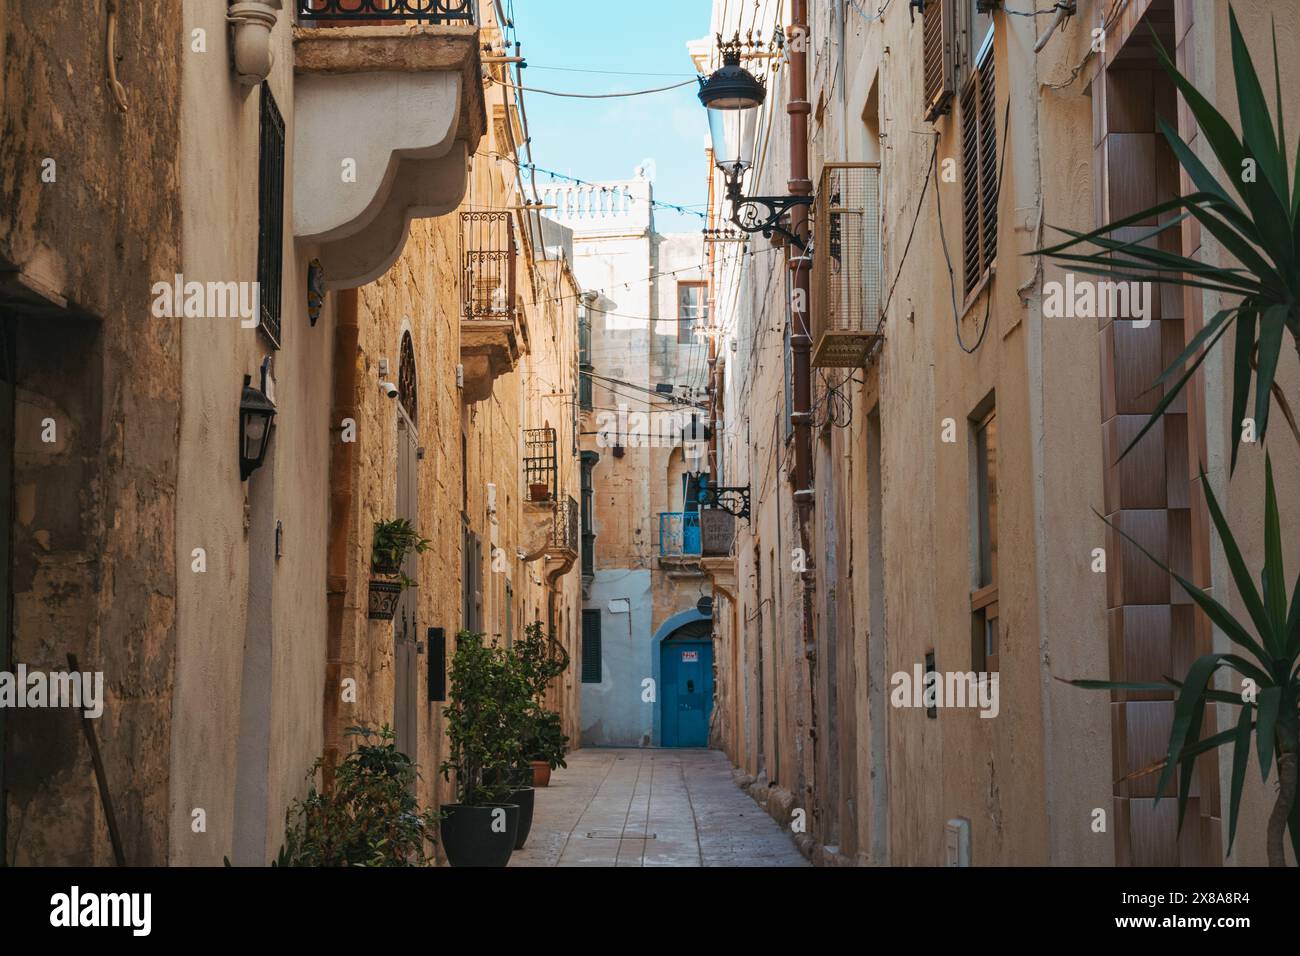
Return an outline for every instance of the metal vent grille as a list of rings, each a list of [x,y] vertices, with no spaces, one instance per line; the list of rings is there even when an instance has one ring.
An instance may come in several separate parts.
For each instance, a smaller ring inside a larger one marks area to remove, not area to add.
[[[881,334],[881,310],[883,293],[879,164],[853,164],[828,164],[823,171],[814,209],[817,239],[813,272],[812,334],[814,341],[813,365],[824,367],[860,367],[875,339]]]

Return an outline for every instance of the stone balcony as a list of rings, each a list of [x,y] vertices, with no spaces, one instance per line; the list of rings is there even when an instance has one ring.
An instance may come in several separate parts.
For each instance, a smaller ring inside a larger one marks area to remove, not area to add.
[[[468,162],[486,128],[486,111],[480,79],[479,29],[471,23],[387,23],[381,25],[294,28],[295,84],[293,232],[299,241],[318,244],[327,289],[358,287],[381,276],[402,253],[411,219],[444,215],[459,206],[467,186]]]

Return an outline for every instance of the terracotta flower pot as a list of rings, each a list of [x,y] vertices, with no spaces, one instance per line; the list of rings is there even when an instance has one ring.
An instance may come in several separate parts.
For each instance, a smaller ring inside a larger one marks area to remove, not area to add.
[[[529,500],[532,502],[546,502],[549,498],[549,485],[545,483],[532,483],[529,487]]]
[[[528,761],[532,769],[533,781],[533,787],[548,787],[551,775],[551,769],[548,762],[544,761]]]

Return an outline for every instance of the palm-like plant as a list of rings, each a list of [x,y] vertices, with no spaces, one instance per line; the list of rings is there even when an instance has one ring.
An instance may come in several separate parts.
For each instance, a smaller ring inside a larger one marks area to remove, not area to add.
[[[1181,831],[1196,756],[1229,743],[1233,746],[1228,849],[1231,853],[1253,736],[1261,772],[1266,782],[1274,759],[1278,768],[1278,792],[1267,826],[1267,856],[1271,866],[1285,866],[1283,837],[1289,826],[1292,846],[1300,861],[1300,800],[1296,799],[1300,733],[1300,579],[1288,602],[1282,554],[1280,521],[1270,459],[1266,455],[1265,532],[1265,560],[1261,576],[1262,591],[1257,591],[1238,545],[1202,471],[1201,477],[1210,515],[1224,547],[1231,574],[1255,632],[1210,595],[1167,567],[1122,530],[1115,529],[1170,575],[1218,628],[1247,654],[1211,653],[1196,659],[1182,682],[1166,677],[1163,682],[1070,681],[1076,686],[1094,689],[1176,691],[1177,699],[1166,759],[1139,774],[1161,769],[1156,798],[1162,797],[1176,767],[1181,770],[1178,791],[1179,827]],[[1209,701],[1241,707],[1235,727],[1199,740],[1205,709]],[[1242,690],[1235,693],[1211,688],[1212,675],[1225,666],[1242,677]]]
[[[1249,400],[1253,366],[1257,366],[1254,415],[1257,437],[1264,438],[1273,393],[1290,420],[1290,410],[1274,381],[1284,333],[1289,331],[1300,355],[1300,168],[1295,183],[1290,183],[1275,28],[1273,44],[1277,122],[1275,129],[1261,84],[1234,12],[1230,7],[1231,51],[1242,132],[1240,138],[1224,116],[1178,71],[1161,44],[1156,42],[1157,57],[1177,86],[1229,181],[1226,185],[1214,176],[1177,132],[1161,118],[1159,127],[1197,191],[1159,204],[1086,233],[1059,228],[1071,239],[1033,252],[1074,264],[1076,271],[1118,279],[1159,282],[1217,292],[1238,301],[1213,316],[1153,385],[1162,386],[1186,367],[1124,453],[1132,449],[1177,396],[1211,350],[1235,323],[1235,351],[1233,377],[1234,468]],[[1192,216],[1241,266],[1216,266],[1154,247],[1153,238]],[[1129,241],[1115,238],[1114,232],[1178,213]],[[1081,251],[1090,245],[1103,251]]]

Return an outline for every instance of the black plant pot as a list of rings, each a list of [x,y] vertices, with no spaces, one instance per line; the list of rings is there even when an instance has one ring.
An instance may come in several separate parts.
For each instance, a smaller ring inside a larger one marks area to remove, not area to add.
[[[519,805],[519,817],[518,832],[514,847],[515,851],[523,849],[530,832],[533,820],[535,801],[535,789],[531,786],[524,786],[513,789],[508,798],[510,802]]]
[[[507,865],[518,836],[520,813],[519,805],[514,803],[466,806],[459,804],[444,805],[440,829],[442,847],[452,867],[503,867]],[[494,810],[505,809],[504,829],[497,825]]]

